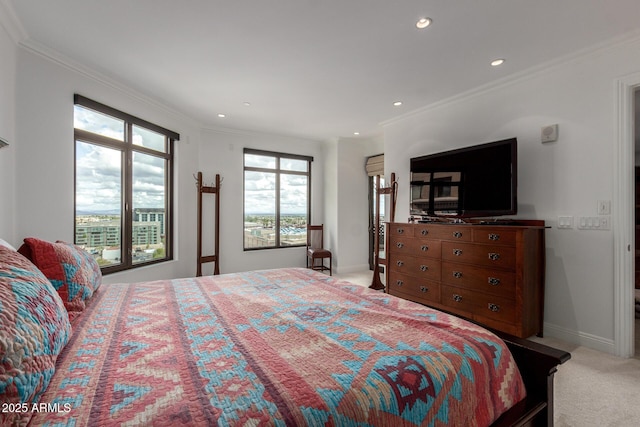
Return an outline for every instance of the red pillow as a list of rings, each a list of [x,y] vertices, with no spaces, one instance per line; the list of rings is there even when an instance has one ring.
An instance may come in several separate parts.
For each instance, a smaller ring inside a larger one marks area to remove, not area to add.
[[[59,241],[55,243],[49,242],[34,238],[24,238],[24,244],[17,250],[32,261],[38,268],[50,281],[61,297],[66,308],[70,312],[79,312],[85,309],[85,303],[101,285],[102,275],[98,263],[91,255],[79,247],[72,244]]]

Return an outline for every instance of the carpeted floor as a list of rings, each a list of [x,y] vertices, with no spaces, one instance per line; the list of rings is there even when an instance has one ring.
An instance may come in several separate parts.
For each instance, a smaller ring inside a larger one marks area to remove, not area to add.
[[[571,359],[559,367],[555,377],[555,427],[574,427],[591,426],[614,427],[638,426],[640,418],[640,406],[637,399],[640,394],[640,359],[636,358],[625,359],[579,346],[572,345],[550,338],[544,338],[540,341],[547,345],[569,351],[572,355]]]
[[[635,324],[636,336],[636,357],[627,359],[550,338],[533,338],[538,342],[570,352],[572,356],[568,362],[558,367],[555,379],[554,419],[556,427],[634,427],[639,425],[640,415],[639,399],[640,394],[640,319],[636,318]],[[367,287],[371,282],[372,272],[362,272],[337,275],[338,277]]]

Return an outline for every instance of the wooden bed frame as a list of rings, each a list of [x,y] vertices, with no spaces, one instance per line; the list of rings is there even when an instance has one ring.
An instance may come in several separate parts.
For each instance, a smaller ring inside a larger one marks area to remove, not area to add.
[[[527,397],[502,415],[498,420],[492,424],[492,427],[521,426],[553,426],[554,422],[553,404],[554,390],[554,376],[558,365],[562,364],[571,358],[570,353],[528,340],[519,338],[500,332],[492,331],[506,342],[516,361],[525,384],[527,392]]]

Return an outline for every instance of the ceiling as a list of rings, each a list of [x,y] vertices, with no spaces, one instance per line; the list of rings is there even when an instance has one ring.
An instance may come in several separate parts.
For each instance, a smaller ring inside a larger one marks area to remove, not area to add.
[[[322,140],[337,137],[369,137],[381,134],[382,123],[463,92],[504,79],[636,32],[640,27],[640,2],[636,0],[308,0],[107,0],[0,0],[0,11],[10,17],[14,38],[23,46],[89,69],[198,121],[203,127],[240,129]],[[415,24],[420,17],[431,17],[432,25],[420,30]],[[497,68],[490,65],[491,60],[504,57],[505,63]]]

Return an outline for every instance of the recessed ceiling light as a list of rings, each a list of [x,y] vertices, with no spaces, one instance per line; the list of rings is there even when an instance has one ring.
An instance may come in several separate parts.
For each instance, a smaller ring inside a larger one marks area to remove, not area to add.
[[[249,102],[243,102],[243,105],[247,107],[251,106],[251,103]]]
[[[423,17],[416,22],[416,27],[419,29],[423,29],[429,26],[432,22],[431,18],[425,17]]]
[[[360,135],[360,132],[356,132],[358,131],[354,132],[353,131],[353,135],[358,136]]]
[[[225,114],[221,113],[217,114],[217,117],[220,118],[225,118],[226,116]]]
[[[394,104],[392,105],[397,107],[402,105],[403,104],[402,101],[396,101],[393,103]]]
[[[495,66],[494,67],[502,65],[505,61],[505,59],[501,58],[497,59],[496,59],[490,62],[491,66]]]

